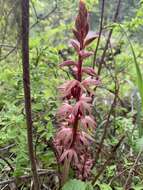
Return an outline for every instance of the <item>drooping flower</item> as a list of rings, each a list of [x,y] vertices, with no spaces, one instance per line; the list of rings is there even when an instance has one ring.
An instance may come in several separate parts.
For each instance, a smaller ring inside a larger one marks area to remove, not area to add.
[[[70,41],[70,45],[71,43],[72,47],[74,47],[78,54],[80,50],[80,42],[79,44],[78,40],[73,39],[71,40]]]
[[[79,97],[79,90],[83,90],[81,85],[79,81],[77,80],[70,80],[72,81],[68,81],[59,87],[60,93],[61,93],[61,97],[64,98],[70,99],[71,98],[77,98],[78,95]]]
[[[90,116],[84,116],[86,117],[81,117],[80,122],[81,122],[81,126],[86,129],[91,129],[92,130],[96,128],[96,123],[94,119]]]
[[[96,76],[96,74],[93,68],[89,67],[82,67],[82,72],[87,74],[91,76]]]
[[[96,86],[100,84],[100,82],[98,78],[97,80],[90,77],[86,78],[85,80],[83,80],[81,84],[86,88],[88,86]]]
[[[99,85],[100,83],[99,79],[95,79],[91,77],[87,77],[89,78],[84,79],[81,84],[82,84],[82,85],[86,90],[92,94],[94,94],[92,87],[95,87]]]
[[[58,145],[64,146],[69,148],[72,142],[73,138],[72,128],[66,127],[61,127],[57,133],[56,136],[56,141],[57,139],[56,143],[58,143]]]
[[[77,132],[77,137],[76,141],[77,139],[76,144],[78,146],[78,150],[81,149],[82,150],[87,148],[90,144],[90,142],[91,142],[95,141],[90,137],[91,136],[86,134],[88,133],[86,133],[82,131],[83,132]]]
[[[75,164],[78,164],[78,156],[75,150],[71,148],[72,149],[68,149],[64,151],[60,158],[60,162],[61,162],[65,159],[68,159],[69,162],[73,161]]]
[[[60,67],[69,66],[77,66],[77,63],[71,60],[66,60],[68,61],[64,61],[61,65],[60,63]]]
[[[62,103],[64,104],[58,109],[57,113],[57,117],[60,118],[64,119],[68,117],[71,113],[73,109],[73,108],[70,104],[66,103]]]
[[[88,104],[87,102],[80,100],[75,104],[75,105],[73,109],[73,113],[75,116],[79,113],[81,116],[87,114],[85,113],[91,114],[91,104]]]

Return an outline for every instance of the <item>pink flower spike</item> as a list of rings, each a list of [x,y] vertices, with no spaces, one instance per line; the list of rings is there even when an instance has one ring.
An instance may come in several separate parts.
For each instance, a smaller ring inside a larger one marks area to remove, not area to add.
[[[83,59],[90,57],[92,54],[93,56],[93,52],[85,51],[86,50],[81,50],[79,53],[79,54],[82,58]]]
[[[92,156],[93,158],[92,150],[90,145],[94,141],[92,133],[95,131],[96,123],[92,115],[92,102],[94,91],[94,86],[99,85],[99,80],[96,80],[98,76],[95,71],[92,67],[84,66],[84,61],[94,53],[90,51],[86,51],[86,46],[90,45],[97,36],[94,32],[89,32],[88,13],[85,3],[85,0],[79,0],[79,9],[78,14],[75,21],[75,29],[74,27],[73,32],[75,39],[70,39],[70,47],[72,47],[76,54],[76,60],[67,60],[60,64],[61,68],[67,66],[71,75],[73,79],[68,81],[66,80],[64,84],[59,87],[59,91],[61,95],[61,99],[63,102],[57,112],[57,122],[58,126],[55,137],[53,140],[53,144],[56,150],[59,164],[62,166],[62,176],[61,180],[64,181],[64,178],[67,178],[69,174],[71,168],[76,172],[76,176],[82,180],[87,180],[89,179],[92,167]],[[69,166],[68,168],[65,161],[69,161]],[[86,76],[90,76],[89,77],[85,79]]]
[[[60,63],[60,67],[69,66],[74,66],[72,65],[77,66],[77,63],[71,60],[66,60],[68,61],[64,61],[61,65]]]

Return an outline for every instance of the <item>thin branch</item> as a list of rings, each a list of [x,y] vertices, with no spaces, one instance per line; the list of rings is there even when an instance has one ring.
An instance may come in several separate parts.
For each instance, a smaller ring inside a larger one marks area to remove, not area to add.
[[[130,189],[129,185],[130,187],[130,184],[129,183],[132,176],[132,174],[134,170],[134,169],[136,166],[139,160],[142,153],[142,150],[140,150],[133,165],[129,172],[129,174],[125,183],[124,188],[126,190]]]
[[[6,185],[0,190],[4,190],[8,185]]]
[[[18,177],[13,177],[7,180],[3,181],[0,182],[0,186],[1,186],[13,183],[19,182],[23,182],[23,183],[28,181],[32,179],[33,176],[31,175],[26,175]],[[40,177],[47,176],[51,174],[51,172],[56,174],[59,175],[54,171],[46,171],[42,172],[39,172],[38,175]]]
[[[53,142],[53,139],[51,138],[47,141],[48,140],[43,137],[39,137],[42,142],[47,145],[47,147],[51,148],[51,150],[52,150],[54,154],[56,159],[57,165],[59,176],[59,185],[61,188],[61,168],[59,162],[59,158],[58,153]]]
[[[110,155],[104,163],[100,170],[99,170],[98,174],[97,174],[92,182],[92,186],[93,185],[95,184],[97,180],[101,175],[104,171],[107,165],[111,162],[114,157],[115,153],[121,144],[125,137],[126,136],[122,136],[118,143],[114,146],[112,150]]]
[[[7,159],[5,158],[0,155],[0,159],[1,159],[10,167],[11,171],[14,171],[14,169]]]
[[[7,16],[5,23],[4,34],[4,35],[1,42],[3,44],[5,42],[7,30],[8,25],[8,21],[9,17],[13,11],[17,4],[17,2],[15,2],[12,7],[9,11],[6,16]],[[1,58],[2,48],[3,46],[0,46],[0,56]]]
[[[11,45],[5,44],[0,44],[0,47],[9,48],[14,48],[16,47]]]
[[[30,81],[29,56],[29,0],[22,0],[22,4],[21,2],[22,8],[22,53],[23,71],[23,82],[24,88],[25,106],[26,117],[27,127],[27,135],[28,141],[29,157],[31,164],[31,168],[33,176],[34,184],[34,188],[35,190],[39,190],[40,189],[39,182],[36,165],[34,152],[33,145],[33,125],[32,120],[31,101],[31,96]]]
[[[55,0],[55,5],[53,9],[46,15],[45,16],[40,18],[36,16],[37,17],[37,21],[29,28],[32,29],[34,27],[42,20],[48,19],[51,15],[52,14],[54,13],[58,6],[57,5],[57,0]],[[36,9],[34,10],[36,11]],[[36,13],[36,14],[37,14],[38,13]]]
[[[34,4],[32,0],[30,1],[31,3],[36,17],[37,20],[38,18],[38,17],[36,9]]]
[[[5,59],[16,50],[20,40],[20,37],[17,41],[16,46],[11,49],[7,54],[3,56],[0,60],[1,61]]]
[[[109,112],[107,118],[105,125],[104,130],[100,143],[99,147],[96,154],[95,160],[98,160],[99,156],[100,153],[103,146],[104,141],[106,137],[108,127],[110,123],[110,118],[115,106],[116,106],[117,99],[119,91],[119,87],[117,77],[115,72],[115,78],[113,77],[114,82],[115,80],[115,90],[114,95],[115,93],[114,99]],[[108,46],[110,43],[110,40],[113,30],[112,28],[111,31],[109,33],[108,39],[106,45],[104,49],[103,55],[102,55],[100,64],[99,66],[98,75],[100,75],[100,73],[102,66],[101,66],[104,61],[104,59],[106,54],[107,48],[108,50]],[[113,21],[115,22],[117,18],[119,11],[121,0],[119,0],[118,3],[118,4],[115,15]],[[110,45],[111,51],[114,64],[114,65],[116,64],[115,61],[114,56],[113,54],[111,45]],[[111,75],[112,77],[112,72]]]
[[[109,183],[111,186],[112,182],[114,182],[116,178],[118,178],[130,169],[128,168],[125,169],[118,174],[119,175],[113,176],[113,177],[110,181]],[[136,166],[142,166],[143,164],[141,162],[140,164],[136,164]],[[131,164],[133,167],[134,164],[135,163]]]
[[[55,0],[55,6],[48,14],[41,18],[36,19],[38,20],[29,28],[31,29],[37,25],[41,20],[44,20],[50,17],[52,13],[53,14],[57,8],[57,0]],[[21,35],[17,41],[16,45],[5,55],[1,58],[0,57],[0,61],[4,60],[5,59],[10,55],[16,50],[19,43],[21,39]],[[35,10],[36,12],[36,9]]]
[[[98,160],[100,152],[101,152],[105,138],[106,138],[107,130],[109,126],[110,122],[110,118],[116,104],[116,100],[118,95],[119,88],[115,83],[115,96],[109,112],[107,118],[105,125],[103,134],[101,140],[99,144],[99,147],[96,154],[95,160]]]
[[[16,145],[17,144],[13,144],[9,145],[3,148],[0,148],[0,152],[1,154],[6,152],[10,149]]]
[[[106,51],[107,51],[110,40],[111,37],[113,32],[113,28],[111,28],[111,30],[109,32],[105,47],[101,58],[98,70],[98,75],[100,75],[103,63],[104,63],[104,59],[106,55]],[[118,0],[118,2],[115,14],[113,19],[113,23],[117,21],[118,16],[120,8],[121,0]]]
[[[93,69],[95,67],[95,63],[98,49],[101,37],[103,26],[104,10],[105,6],[105,0],[102,0],[102,4],[101,13],[101,17],[100,24],[99,35],[97,43],[96,48],[94,52],[93,65]]]

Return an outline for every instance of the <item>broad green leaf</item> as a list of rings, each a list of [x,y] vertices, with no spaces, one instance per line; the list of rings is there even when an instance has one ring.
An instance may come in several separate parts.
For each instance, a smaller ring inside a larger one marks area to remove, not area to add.
[[[143,137],[142,137],[138,139],[136,145],[136,147],[138,151],[143,150]]]
[[[134,188],[132,189],[137,190],[143,190],[143,185],[137,185],[132,187]]]
[[[102,184],[99,182],[98,182],[94,185],[96,185],[102,190],[112,190],[112,187],[111,189],[110,185],[103,183]]]
[[[93,190],[93,186],[92,188],[91,184],[83,182],[79,180],[74,179],[69,181],[63,186],[62,190]]]
[[[104,190],[112,190],[112,188],[107,184],[102,184],[98,186],[101,188],[99,189]]]
[[[86,190],[86,184],[83,182],[79,180],[74,179],[69,181],[63,186],[62,190]]]

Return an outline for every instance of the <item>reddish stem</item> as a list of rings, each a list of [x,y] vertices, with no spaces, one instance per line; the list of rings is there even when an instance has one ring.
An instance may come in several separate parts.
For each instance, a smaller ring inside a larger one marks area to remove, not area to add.
[[[73,127],[73,140],[71,146],[72,147],[73,147],[76,140],[77,131],[78,127],[78,120],[79,112],[78,112],[75,118],[74,124]],[[79,54],[78,61],[78,75],[77,73],[78,77],[77,75],[77,80],[81,82],[82,80],[82,65],[83,61],[80,55]],[[77,97],[77,103],[79,100],[81,91],[79,87],[79,89]],[[83,41],[81,44],[80,50],[84,49],[83,48]]]
[[[81,81],[82,79],[82,59],[80,55],[79,54],[78,63],[78,81],[82,82]]]
[[[78,114],[79,116],[78,112],[75,118],[73,129],[73,138],[72,142],[71,147],[73,147],[76,140],[77,133],[78,125]]]

